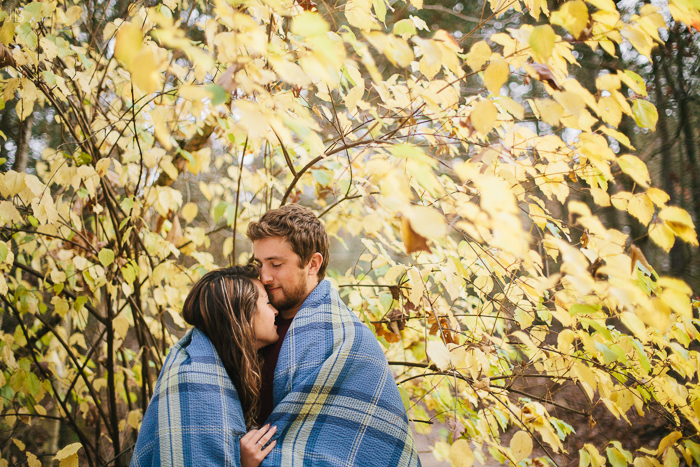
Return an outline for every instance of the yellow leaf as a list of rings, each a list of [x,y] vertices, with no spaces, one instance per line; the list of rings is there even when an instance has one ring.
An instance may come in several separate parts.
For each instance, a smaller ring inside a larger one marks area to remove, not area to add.
[[[382,221],[380,217],[375,214],[371,214],[363,218],[362,224],[364,229],[367,234],[373,234],[377,232],[381,229],[382,225]]]
[[[13,443],[15,444],[20,451],[24,451],[26,447],[24,443],[20,440],[13,438],[12,439]]]
[[[66,26],[69,26],[76,22],[81,17],[83,12],[81,6],[72,6],[67,10],[65,14],[66,22],[65,21]]]
[[[618,158],[618,163],[622,171],[627,174],[636,182],[646,188],[650,182],[650,176],[646,164],[637,157],[633,155],[623,155]]]
[[[403,213],[409,220],[413,230],[420,235],[427,238],[436,238],[445,235],[447,230],[447,225],[443,215],[433,208],[425,206],[412,206]]]
[[[478,102],[473,109],[470,115],[472,124],[479,134],[486,135],[492,128],[497,119],[498,113],[497,109],[493,103],[487,99],[485,99]]]
[[[622,110],[614,97],[610,96],[600,97],[598,105],[599,114],[605,122],[617,128],[622,118]]]
[[[490,47],[486,41],[479,41],[472,45],[467,55],[467,63],[470,68],[475,71],[479,71],[483,66],[491,57],[492,51]]]
[[[206,147],[197,151],[196,151],[191,154],[194,161],[193,165],[189,160],[187,163],[187,168],[190,173],[194,174],[198,173],[204,169],[209,169],[211,160],[211,148]]]
[[[633,196],[629,201],[628,210],[629,214],[635,217],[644,225],[648,225],[651,220],[654,213],[654,206],[652,202],[646,194],[642,193]]]
[[[142,92],[147,93],[155,92],[160,86],[160,79],[157,69],[156,57],[152,51],[148,48],[144,48],[132,59],[130,69],[133,82]]]
[[[649,235],[653,241],[667,252],[669,252],[675,241],[674,232],[668,227],[667,223],[660,219],[659,219],[649,227]]]
[[[607,73],[609,74],[602,75],[596,78],[596,87],[600,90],[606,90],[610,91],[619,89],[621,86],[621,80],[619,75],[615,74]]]
[[[598,129],[603,133],[615,139],[627,147],[633,150],[635,149],[631,144],[630,140],[627,136],[620,132],[604,126],[600,126]],[[599,111],[600,109],[600,103],[599,105]]]
[[[573,0],[565,3],[560,10],[551,15],[551,23],[565,27],[577,40],[585,28],[587,27],[589,20],[588,8],[582,0]]]
[[[121,27],[117,33],[114,53],[116,58],[122,62],[128,68],[130,68],[133,61],[134,56],[140,51],[143,46],[143,38],[141,30],[139,27],[131,23],[126,23]]]
[[[310,11],[306,11],[294,17],[292,21],[291,30],[293,34],[305,37],[317,35],[325,35],[330,29],[329,25],[322,16],[318,13]]]
[[[138,430],[141,424],[141,411],[140,409],[138,410],[133,410],[129,412],[127,419],[129,425],[133,428]]]
[[[123,340],[125,339],[129,329],[129,322],[124,313],[123,313],[118,316],[112,320],[115,333],[119,338]]]
[[[618,70],[617,74],[624,83],[637,94],[644,96],[648,95],[647,94],[645,81],[637,74],[629,70],[622,71]]]
[[[529,44],[533,52],[533,55],[536,61],[546,63],[553,52],[556,38],[554,31],[549,25],[543,25],[535,28],[530,35],[529,40]]]
[[[484,83],[487,88],[492,94],[499,95],[502,86],[507,82],[509,74],[509,67],[505,60],[499,58],[498,60],[492,61],[484,72]]]
[[[648,189],[646,193],[653,202],[659,207],[664,207],[666,202],[670,199],[669,195],[663,191],[657,188],[651,188]]]
[[[189,202],[183,206],[182,211],[182,215],[185,221],[189,223],[193,221],[196,216],[198,212],[198,205],[192,202]]]
[[[554,97],[564,108],[568,112],[578,119],[581,115],[586,106],[584,99],[579,95],[573,92],[569,91],[564,91],[566,92],[556,93]]]
[[[564,108],[557,102],[550,100],[535,99],[535,103],[538,111],[539,111],[542,121],[551,125],[554,127],[558,126],[564,113]]]
[[[655,130],[658,119],[658,112],[655,106],[649,101],[639,99],[635,99],[632,108],[633,114],[636,122],[639,126],[653,130]]]
[[[449,458],[453,467],[471,467],[474,463],[474,455],[472,450],[469,445],[468,441],[464,439],[459,439],[450,447],[449,454]]]
[[[665,221],[667,225],[673,232],[677,236],[683,240],[695,246],[698,246],[698,242],[693,221],[689,214],[682,208],[673,206],[662,209],[659,213],[659,218]]]
[[[692,319],[692,308],[689,296],[681,292],[671,288],[665,288],[660,297],[672,310],[681,315]]]
[[[516,432],[510,442],[510,448],[514,463],[517,464],[528,457],[532,453],[533,445],[531,436],[525,431],[521,430],[521,431]]]
[[[79,443],[74,443],[65,447],[57,452],[54,458],[54,460],[62,461],[67,458],[76,455],[77,460],[77,453],[83,446]]]
[[[31,453],[26,453],[27,459],[27,460],[29,467],[41,467],[42,465],[41,463],[35,455]]]
[[[669,288],[690,296],[693,293],[691,288],[682,280],[676,278],[670,277],[660,277],[658,281],[658,285],[664,288]]]
[[[623,324],[637,336],[642,342],[646,342],[648,335],[646,329],[643,322],[633,313],[629,312],[623,312],[621,316],[621,320]]]
[[[679,431],[675,431],[663,438],[659,444],[656,454],[657,456],[664,454],[664,452],[668,447],[673,446],[678,439],[682,438],[683,434]]]
[[[523,106],[520,104],[507,97],[499,97],[496,102],[516,119],[523,120],[525,113]]]
[[[427,345],[426,352],[428,356],[437,366],[441,370],[445,370],[449,369],[451,365],[450,354],[449,350],[442,341],[434,340],[430,340]],[[438,335],[440,334],[438,331]]]
[[[591,188],[591,195],[593,196],[594,202],[598,205],[603,207],[607,207],[611,205],[610,201],[610,197],[606,191],[600,188]]]

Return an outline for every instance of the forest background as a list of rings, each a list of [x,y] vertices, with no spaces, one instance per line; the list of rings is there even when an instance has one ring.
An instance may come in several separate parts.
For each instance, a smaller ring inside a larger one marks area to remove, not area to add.
[[[268,209],[296,201],[312,208],[323,220],[335,244],[330,276],[349,305],[374,331],[385,349],[416,432],[429,443],[421,457],[468,467],[475,462],[544,465],[671,467],[700,461],[698,368],[700,261],[695,225],[700,216],[698,1],[490,0],[486,2],[354,0],[338,3],[282,0],[32,2],[9,0],[2,2],[0,44],[0,161],[0,301],[0,465],[126,465],[165,354],[186,329],[179,312],[190,285],[206,271],[250,256],[244,228]]]

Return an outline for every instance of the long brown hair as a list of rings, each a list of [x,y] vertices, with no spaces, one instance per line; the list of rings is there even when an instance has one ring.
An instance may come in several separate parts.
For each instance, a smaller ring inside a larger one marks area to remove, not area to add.
[[[253,327],[258,291],[253,280],[259,278],[259,268],[253,264],[243,266],[233,266],[212,271],[204,275],[194,286],[189,293],[184,303],[182,315],[186,322],[202,331],[211,341],[239,395],[247,427],[255,425],[258,414],[258,403],[260,395],[262,361],[258,353]]]

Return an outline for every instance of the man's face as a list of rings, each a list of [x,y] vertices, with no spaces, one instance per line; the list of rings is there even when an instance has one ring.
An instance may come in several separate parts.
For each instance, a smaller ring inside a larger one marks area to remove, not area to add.
[[[271,237],[253,242],[254,257],[261,264],[261,281],[265,287],[271,304],[286,318],[293,317],[309,294],[318,284],[315,273],[311,268],[314,261],[310,261],[306,266],[301,267],[299,256],[293,251],[290,243],[281,237]]]

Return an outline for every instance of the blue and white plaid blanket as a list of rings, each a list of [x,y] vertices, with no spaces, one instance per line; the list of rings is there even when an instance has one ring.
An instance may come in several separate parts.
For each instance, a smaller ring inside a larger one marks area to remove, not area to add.
[[[401,397],[384,355],[375,336],[345,305],[328,281],[324,280],[308,296],[291,325],[280,353],[274,377],[273,393],[275,409],[267,421],[278,427],[278,444],[263,462],[262,466],[420,466],[413,437]]]
[[[173,347],[168,355],[156,385],[154,394],[144,417],[131,462],[131,467],[180,466],[240,466],[240,438],[246,431],[243,413],[237,392],[211,342],[200,330],[194,328]]]
[[[262,463],[262,467],[346,466],[421,466],[402,400],[384,355],[374,335],[344,304],[328,281],[322,281],[307,298],[291,325],[281,350],[275,373],[273,391],[275,409],[267,421],[277,426],[277,445]],[[132,466],[173,465],[239,465],[239,441],[245,430],[242,412],[236,392],[212,346],[203,334],[195,329],[172,349],[159,378],[155,394],[141,428],[141,434],[154,433],[154,438],[147,440],[140,436],[132,459]]]

